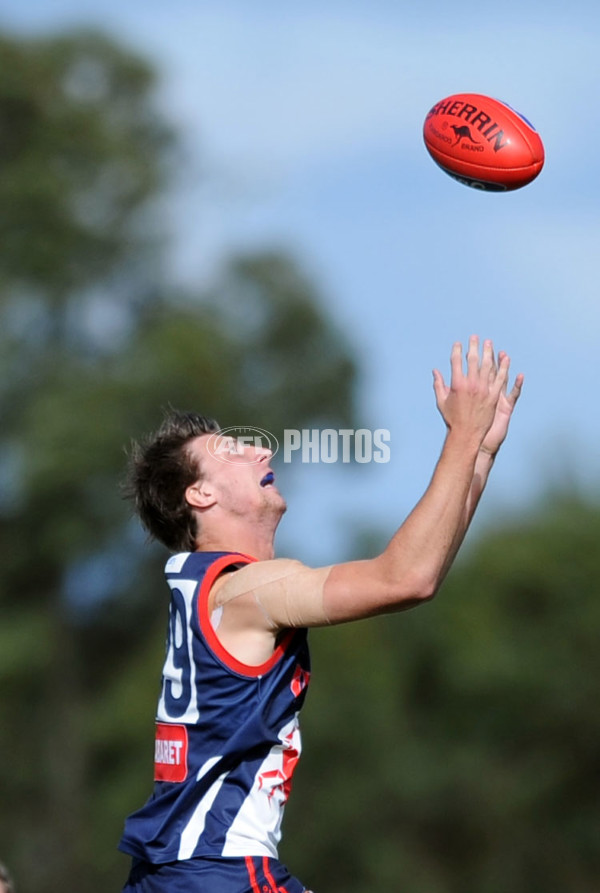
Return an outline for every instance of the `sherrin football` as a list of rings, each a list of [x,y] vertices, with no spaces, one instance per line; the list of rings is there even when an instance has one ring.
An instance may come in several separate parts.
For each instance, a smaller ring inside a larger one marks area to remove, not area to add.
[[[544,149],[540,136],[528,120],[504,102],[481,94],[463,93],[452,95],[436,103],[428,113],[424,125],[423,134],[426,147],[433,160],[449,175],[465,185],[481,190],[496,191],[509,191],[525,186],[537,177],[544,164]]]

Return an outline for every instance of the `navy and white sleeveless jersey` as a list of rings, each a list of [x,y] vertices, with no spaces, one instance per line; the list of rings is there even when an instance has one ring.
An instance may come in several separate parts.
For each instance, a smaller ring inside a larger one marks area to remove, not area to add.
[[[256,560],[240,553],[200,552],[173,555],[164,568],[171,592],[167,646],[156,725],[154,793],[146,804],[127,819],[119,849],[153,865],[201,857],[276,857],[284,805],[288,797],[292,775],[302,749],[297,716],[304,700],[310,674],[307,633],[305,629],[286,631],[271,658],[259,667],[243,664],[227,652],[219,641],[207,609],[210,590],[218,575]]]

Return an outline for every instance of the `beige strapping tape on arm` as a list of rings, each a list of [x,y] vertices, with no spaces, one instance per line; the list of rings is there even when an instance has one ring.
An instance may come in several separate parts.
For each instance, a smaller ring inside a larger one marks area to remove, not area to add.
[[[332,566],[312,569],[295,560],[287,559],[277,559],[252,563],[229,575],[216,594],[216,606],[222,606],[243,595],[251,593],[273,626],[280,628],[293,628],[328,625],[330,621],[324,611],[324,586]]]

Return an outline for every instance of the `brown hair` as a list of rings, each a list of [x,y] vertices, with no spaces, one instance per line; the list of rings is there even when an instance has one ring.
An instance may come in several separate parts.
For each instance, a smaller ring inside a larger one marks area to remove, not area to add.
[[[215,420],[193,412],[184,412],[169,410],[158,430],[139,442],[132,441],[127,476],[123,487],[124,495],[132,500],[141,522],[152,538],[161,542],[172,551],[194,551],[196,542],[197,530],[196,519],[185,497],[185,489],[201,477],[201,470],[186,448],[190,440],[202,435],[217,432],[220,428]]]

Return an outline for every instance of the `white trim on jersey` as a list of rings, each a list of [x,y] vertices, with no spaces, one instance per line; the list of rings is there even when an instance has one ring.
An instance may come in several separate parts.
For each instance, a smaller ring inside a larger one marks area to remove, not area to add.
[[[274,745],[257,771],[253,785],[231,825],[225,839],[222,855],[228,857],[252,855],[277,858],[280,839],[284,805],[287,799],[287,786],[290,782],[294,766],[298,759],[301,749],[301,740],[297,713],[279,732],[280,744]],[[257,829],[260,829],[261,841],[257,840]]]
[[[186,552],[184,553],[179,553],[171,556],[166,563],[165,568],[165,573],[180,573],[185,562],[191,553]]]
[[[184,860],[191,858],[204,830],[207,815],[228,773],[226,772],[217,778],[197,805],[188,823],[182,832],[181,837],[178,858]],[[221,758],[221,756],[215,756],[206,761],[197,773],[197,780],[201,779]]]

